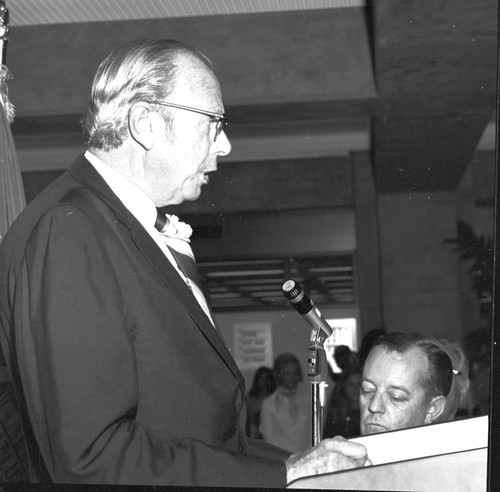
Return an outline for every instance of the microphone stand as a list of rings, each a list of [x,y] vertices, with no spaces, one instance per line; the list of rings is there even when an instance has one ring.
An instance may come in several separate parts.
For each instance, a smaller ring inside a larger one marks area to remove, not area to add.
[[[322,378],[321,373],[325,358],[324,350],[323,346],[325,341],[332,332],[331,328],[321,314],[312,301],[305,293],[300,285],[295,280],[291,279],[283,283],[282,290],[284,295],[313,328],[310,339],[308,362],[308,374],[312,379],[312,445],[314,446],[320,443],[321,439],[325,401],[325,392],[327,385]]]
[[[308,375],[311,379],[312,389],[312,445],[315,446],[321,442],[324,416],[325,400],[325,395],[327,384],[322,377],[322,369],[325,361],[324,342],[328,336],[322,329],[313,329],[311,333],[310,345],[308,351]]]

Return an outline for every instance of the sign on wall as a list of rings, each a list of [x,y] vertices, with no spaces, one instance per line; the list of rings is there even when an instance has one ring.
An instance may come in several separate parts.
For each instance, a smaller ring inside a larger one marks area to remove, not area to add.
[[[234,325],[233,336],[233,355],[240,370],[255,370],[262,366],[272,367],[273,361],[272,336],[272,328],[271,323],[238,323]]]

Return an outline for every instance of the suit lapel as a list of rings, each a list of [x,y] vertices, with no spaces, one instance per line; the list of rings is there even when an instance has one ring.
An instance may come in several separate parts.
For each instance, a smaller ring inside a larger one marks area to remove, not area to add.
[[[213,326],[189,289],[184,281],[146,230],[128,210],[113,192],[95,169],[84,157],[80,156],[71,166],[69,170],[73,177],[98,196],[113,212],[116,216],[128,229],[135,244],[150,264],[156,270],[167,286],[184,306],[201,331],[219,354],[244,388],[244,379],[235,362],[228,350],[222,337]]]

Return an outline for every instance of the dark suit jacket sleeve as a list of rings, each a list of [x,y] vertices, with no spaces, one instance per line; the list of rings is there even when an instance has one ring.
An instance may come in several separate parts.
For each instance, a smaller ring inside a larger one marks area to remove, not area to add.
[[[47,467],[56,482],[93,483],[269,487],[283,487],[286,481],[285,454],[259,445],[251,446],[248,454],[227,450],[192,439],[173,439],[145,427],[135,419],[141,399],[139,393],[137,359],[133,349],[134,331],[127,317],[129,311],[122,296],[122,287],[116,281],[106,237],[96,238],[88,218],[73,207],[61,204],[43,218],[33,232],[23,257],[23,263],[15,289],[16,342],[17,354],[27,405],[34,431]]]
[[[291,452],[267,443],[262,440],[258,439],[248,439],[248,447],[247,454],[253,456],[264,457],[271,460],[279,460],[284,461],[291,456]]]

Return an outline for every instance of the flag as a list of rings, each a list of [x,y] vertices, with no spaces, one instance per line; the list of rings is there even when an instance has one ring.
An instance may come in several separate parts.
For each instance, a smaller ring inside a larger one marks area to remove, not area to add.
[[[14,109],[8,100],[7,82],[10,77],[9,71],[5,65],[5,51],[9,33],[8,12],[4,0],[0,0],[0,243],[11,224],[25,206],[25,197],[13,138],[10,127],[14,117]],[[13,384],[8,373],[2,351],[0,349],[0,484],[10,482],[25,482],[29,481],[27,450],[22,427],[22,420],[15,400]]]
[[[2,43],[2,64],[0,68],[0,243],[15,219],[26,205],[23,185],[14,142],[10,126],[14,118],[14,106],[9,102],[7,81],[12,77],[4,64],[5,54],[5,47],[9,28],[8,23],[8,13],[4,2],[0,2],[0,36]]]

